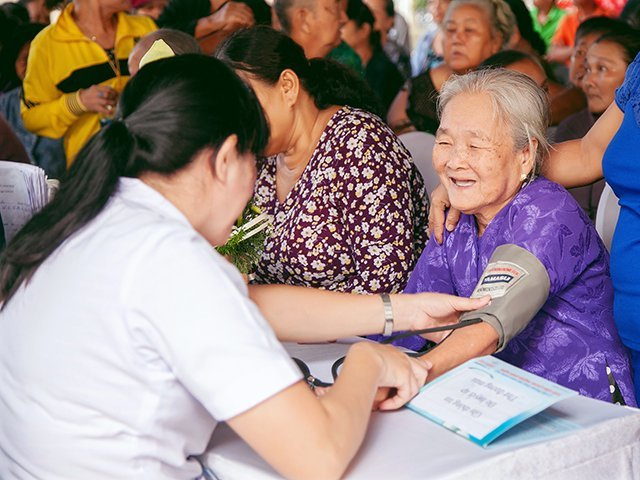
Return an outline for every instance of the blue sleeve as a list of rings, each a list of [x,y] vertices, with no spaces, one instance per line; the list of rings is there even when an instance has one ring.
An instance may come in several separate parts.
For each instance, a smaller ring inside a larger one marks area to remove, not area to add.
[[[640,96],[640,54],[639,52],[635,59],[628,67],[626,73],[624,82],[616,91],[615,96],[615,100],[620,110],[624,112],[628,101],[636,96]]]

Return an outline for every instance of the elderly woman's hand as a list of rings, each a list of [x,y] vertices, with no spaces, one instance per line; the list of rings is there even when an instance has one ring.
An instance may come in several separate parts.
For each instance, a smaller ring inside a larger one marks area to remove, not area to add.
[[[428,220],[429,222],[429,231],[430,235],[434,235],[437,242],[442,245],[444,237],[444,228],[446,227],[447,231],[452,231],[457,224],[460,218],[460,211],[450,207],[445,226],[445,210],[451,206],[447,192],[443,185],[439,184],[437,188],[432,193]]]
[[[419,293],[396,295],[391,296],[394,315],[398,321],[395,330],[417,330],[454,324],[458,322],[459,316],[466,311],[476,310],[485,306],[490,302],[490,297],[474,298],[467,298],[438,293]]]

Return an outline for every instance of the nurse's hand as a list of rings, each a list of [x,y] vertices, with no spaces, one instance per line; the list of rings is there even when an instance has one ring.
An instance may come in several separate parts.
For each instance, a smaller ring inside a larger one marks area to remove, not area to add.
[[[373,409],[386,410],[393,410],[401,407],[413,398],[426,381],[429,370],[432,366],[430,362],[419,358],[410,357],[398,349],[390,345],[385,345],[363,342],[357,345],[362,348],[370,349],[378,359],[381,367],[378,382],[378,390],[373,403]]]
[[[393,330],[419,330],[453,324],[457,323],[461,314],[465,312],[479,309],[490,303],[490,297],[474,298],[459,297],[452,295],[436,293],[418,293],[414,294],[400,294],[391,296],[392,307],[396,323]],[[435,342],[440,339],[428,337]],[[446,333],[439,336],[446,336]]]
[[[430,235],[434,235],[437,242],[442,245],[444,235],[444,227],[450,232],[453,231],[460,218],[460,212],[450,206],[449,198],[445,188],[440,183],[437,188],[432,192],[428,219],[429,223],[429,229]],[[445,223],[445,211],[448,207],[450,209],[446,218],[446,226]]]

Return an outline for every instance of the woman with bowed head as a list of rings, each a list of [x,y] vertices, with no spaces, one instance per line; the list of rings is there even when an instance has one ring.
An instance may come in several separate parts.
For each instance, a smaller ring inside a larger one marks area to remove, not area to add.
[[[100,128],[101,124],[113,116],[118,96],[129,78],[127,60],[137,40],[157,28],[149,17],[127,14],[131,7],[129,0],[74,0],[65,7],[56,23],[45,28],[32,42],[23,87],[24,94],[21,112],[26,129],[38,135],[63,139],[67,165],[70,166],[79,150]]]
[[[544,135],[548,124],[548,101],[546,93],[528,76],[514,71],[497,69],[476,71],[450,80],[443,87],[439,101],[441,120],[433,153],[433,162],[452,206],[463,213],[454,231],[446,232],[442,246],[431,238],[410,278],[406,292],[438,292],[469,296],[490,293],[493,298],[491,305],[472,314],[483,319],[483,323],[457,330],[424,357],[433,362],[434,376],[476,356],[495,353],[505,361],[593,398],[636,405],[627,351],[620,341],[613,319],[613,289],[610,278],[607,252],[592,223],[568,192],[560,186],[537,175],[550,149]],[[401,344],[417,350],[426,342],[421,337],[413,337]]]
[[[270,125],[271,135],[265,152],[266,158],[258,175],[254,199],[256,205],[274,219],[254,276],[258,283],[283,283],[315,287],[346,292],[367,293],[395,292],[402,289],[426,239],[425,229],[427,200],[422,179],[408,152],[389,128],[377,117],[365,110],[372,97],[365,83],[342,66],[325,59],[306,59],[303,50],[286,35],[267,27],[256,27],[235,33],[218,49],[217,56],[229,63],[256,92]]]
[[[198,478],[203,471],[194,456],[203,452],[218,421],[225,421],[285,477],[303,477],[312,462],[318,477],[339,477],[362,441],[378,387],[395,387],[393,395],[379,403],[381,409],[397,408],[412,397],[426,378],[428,363],[410,358],[388,346],[360,343],[351,347],[339,379],[329,393],[318,399],[301,379],[299,371],[254,303],[238,271],[211,247],[223,243],[254,189],[255,156],[265,145],[269,132],[255,96],[228,67],[214,58],[189,54],[148,63],[122,91],[115,119],[84,146],[56,197],[17,234],[0,259],[0,372],[0,406],[9,413],[0,424],[0,477],[65,478]],[[314,327],[323,322],[328,335],[371,333],[383,329],[383,305],[378,297],[347,295],[290,287],[261,287],[255,299],[267,315],[280,317],[274,328],[282,338],[304,338],[285,323],[305,315]],[[457,320],[457,310],[478,308],[487,302],[441,296],[391,296],[400,328],[412,328]],[[268,302],[279,300],[280,315]],[[352,319],[347,330],[344,317]]]

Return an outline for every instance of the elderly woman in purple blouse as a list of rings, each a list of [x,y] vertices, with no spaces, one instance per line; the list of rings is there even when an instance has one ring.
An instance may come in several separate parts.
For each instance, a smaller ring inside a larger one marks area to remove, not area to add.
[[[442,246],[430,239],[407,285],[406,292],[432,291],[467,296],[476,296],[489,292],[493,298],[492,305],[475,313],[486,321],[454,331],[424,356],[433,362],[432,378],[473,357],[494,353],[505,361],[594,398],[636,405],[627,352],[621,343],[612,317],[613,291],[609,273],[608,255],[592,224],[570,194],[560,186],[536,174],[550,147],[544,137],[548,116],[547,95],[523,74],[500,69],[480,71],[454,78],[445,84],[440,97],[441,120],[433,153],[433,163],[449,196],[451,206],[464,213],[454,231],[446,232]],[[416,351],[424,348],[426,341],[419,336],[397,342]],[[528,265],[520,262],[528,256]]]

